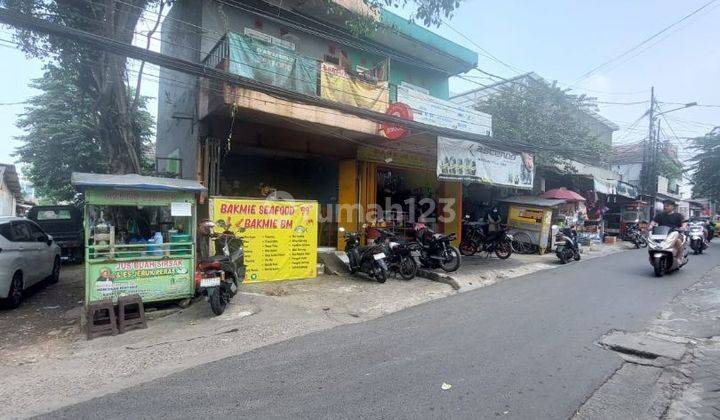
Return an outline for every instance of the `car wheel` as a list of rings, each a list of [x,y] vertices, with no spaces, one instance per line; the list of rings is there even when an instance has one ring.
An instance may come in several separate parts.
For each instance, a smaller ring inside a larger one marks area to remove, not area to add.
[[[60,276],[61,262],[59,257],[55,257],[52,272],[48,279],[49,283],[54,284],[58,283],[59,281]]]
[[[8,297],[2,302],[5,307],[9,309],[14,309],[20,306],[22,302],[23,294],[23,281],[21,272],[16,272],[13,277],[11,283],[8,295]]]

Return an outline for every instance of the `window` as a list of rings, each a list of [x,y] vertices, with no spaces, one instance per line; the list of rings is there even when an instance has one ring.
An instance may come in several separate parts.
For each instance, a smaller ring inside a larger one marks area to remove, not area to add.
[[[26,222],[13,222],[11,226],[12,234],[12,242],[29,242],[33,241],[30,231]]]
[[[32,223],[26,222],[21,222],[26,225],[32,241],[39,242],[43,242],[46,240],[47,236],[39,227]]]
[[[56,209],[52,210],[44,210],[38,211],[37,220],[41,221],[52,220],[71,220],[72,216],[70,210],[66,209]]]
[[[3,223],[5,224],[0,224],[0,236],[2,236],[7,240],[12,241],[12,235],[11,224],[9,223]]]

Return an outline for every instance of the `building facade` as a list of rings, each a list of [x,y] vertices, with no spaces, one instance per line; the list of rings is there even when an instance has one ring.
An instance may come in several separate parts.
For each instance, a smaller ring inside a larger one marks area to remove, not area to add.
[[[280,2],[248,1],[232,5],[214,0],[180,0],[175,2],[162,27],[162,53],[215,67],[253,81],[283,89],[287,94],[276,97],[252,88],[199,79],[168,70],[161,69],[157,137],[157,160],[166,162],[163,170],[203,182],[214,196],[265,197],[268,193],[318,201],[327,222],[320,226],[320,245],[336,246],[338,225],[353,230],[370,219],[404,218],[418,210],[408,209],[407,200],[450,198],[451,204],[426,214],[436,216],[440,210],[462,215],[462,183],[438,180],[436,173],[437,136],[430,133],[405,133],[401,136],[387,135],[394,129],[368,119],[309,103],[306,98],[318,98],[386,114],[398,102],[405,104],[414,120],[455,129],[468,122],[453,118],[457,106],[449,102],[448,78],[477,66],[477,54],[387,11],[367,15],[377,28],[360,37],[354,35],[347,23],[364,10],[360,1],[286,1]],[[460,217],[434,225],[440,232],[460,232]],[[473,115],[477,120],[472,129],[490,135],[489,116]],[[377,212],[370,217],[367,209],[378,204]]]

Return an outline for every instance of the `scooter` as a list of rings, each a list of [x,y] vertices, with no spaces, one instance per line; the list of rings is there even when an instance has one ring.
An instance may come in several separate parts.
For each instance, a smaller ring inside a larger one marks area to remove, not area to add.
[[[648,244],[649,260],[653,268],[656,277],[661,277],[667,273],[678,270],[688,262],[688,251],[687,249],[688,239],[687,235],[683,235],[683,244],[682,249],[683,251],[682,262],[678,262],[678,257],[675,243],[680,235],[679,232],[667,226],[656,226],[648,237]]]
[[[446,235],[436,233],[430,229],[423,223],[416,223],[414,227],[416,237],[414,242],[410,244],[411,250],[416,252],[418,262],[425,268],[435,269],[440,268],[447,272],[453,272],[459,269],[461,262],[460,250],[450,244],[456,237],[454,233]]]
[[[218,316],[224,313],[228,303],[237,293],[239,285],[243,281],[245,276],[244,253],[243,241],[232,232],[228,231],[218,234],[213,232],[215,224],[209,220],[201,224],[201,233],[215,240],[215,255],[203,258],[196,266],[195,276],[196,286],[199,292],[209,302],[212,312]],[[238,233],[242,233],[245,229],[241,229]]]
[[[707,247],[706,239],[707,233],[702,222],[691,222],[688,227],[688,234],[690,243],[690,247],[693,251],[694,255],[702,254],[702,253]]]
[[[386,261],[386,255],[384,252],[383,246],[379,244],[366,246],[360,246],[360,234],[356,232],[347,232],[342,226],[338,231],[344,234],[345,242],[345,251],[348,257],[350,270],[351,274],[361,272],[380,283],[384,283],[387,279],[388,267]]]
[[[581,257],[581,251],[578,244],[577,233],[573,228],[563,228],[556,234],[556,255],[562,264],[566,264],[572,260],[580,261]]]
[[[378,243],[385,244],[386,262],[388,266],[388,270],[397,273],[404,280],[412,280],[416,275],[418,267],[414,255],[419,257],[419,252],[411,250],[407,242],[401,240],[392,232],[383,229],[379,229],[380,235],[377,240]]]

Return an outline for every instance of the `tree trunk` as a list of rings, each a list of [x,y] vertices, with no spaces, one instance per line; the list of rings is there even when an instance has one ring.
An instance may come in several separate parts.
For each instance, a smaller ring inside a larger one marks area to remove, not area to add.
[[[112,171],[119,174],[130,173],[141,173],[141,162],[142,140],[134,128],[133,123],[133,113],[128,95],[126,66],[128,60],[124,57],[108,53],[103,53],[94,70],[93,75],[96,82],[98,97],[99,120],[104,143],[108,152]],[[104,13],[104,35],[126,43],[131,43],[137,23],[145,6],[147,6],[148,0],[134,0],[121,2],[114,0],[105,0],[103,9]]]

